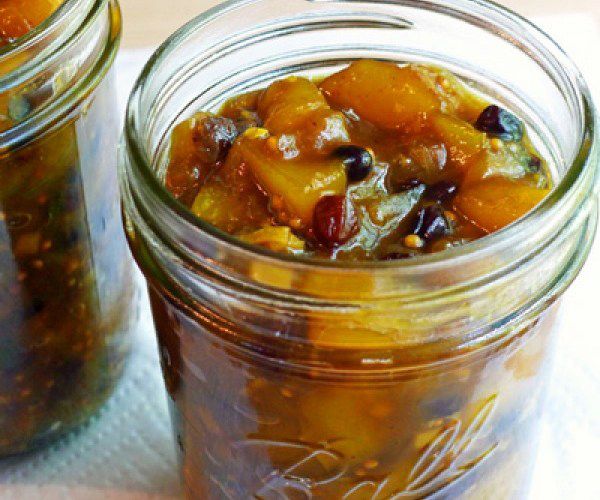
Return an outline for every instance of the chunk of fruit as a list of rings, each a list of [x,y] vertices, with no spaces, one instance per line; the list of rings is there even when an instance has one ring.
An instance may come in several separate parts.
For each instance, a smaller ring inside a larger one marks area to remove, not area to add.
[[[27,33],[47,19],[58,7],[62,2],[62,0],[2,0],[0,7],[0,46],[6,43],[10,43]]]
[[[490,233],[501,229],[509,225],[525,215],[535,207],[549,194],[549,190],[539,189],[500,177],[495,177],[484,180],[476,184],[464,187],[455,198],[454,203],[456,209],[476,225]]]
[[[219,114],[228,118],[235,119],[239,118],[243,111],[258,111],[258,102],[264,91],[255,91],[249,92],[235,96],[225,102],[222,107]]]
[[[258,112],[264,123],[264,127],[272,134],[276,136],[288,136],[287,143],[293,143],[299,154],[309,155],[330,153],[337,146],[348,143],[350,139],[346,126],[344,115],[337,111],[332,110],[316,85],[307,79],[298,77],[291,77],[286,79],[275,82],[265,90],[258,103]]]
[[[305,247],[305,242],[293,234],[291,228],[284,226],[267,226],[250,233],[237,235],[241,240],[247,243],[264,247],[273,251],[291,253],[296,253],[304,251]]]
[[[430,121],[430,128],[432,133],[438,140],[442,141],[448,154],[448,162],[451,167],[461,171],[465,171],[474,158],[488,146],[488,141],[485,134],[477,130],[470,124],[460,119],[444,114],[435,114]]]
[[[354,63],[346,69],[325,79],[320,86],[330,104],[337,108],[351,110],[364,119],[385,130],[413,131],[421,127],[428,114],[440,110],[440,102],[434,91],[425,83],[417,71],[410,66],[400,67],[395,64],[370,60],[362,60]]]
[[[258,112],[267,123],[270,119],[273,126],[288,126],[298,119],[298,115],[302,115],[311,110],[329,108],[327,101],[316,85],[306,78],[293,76],[280,80],[276,81],[269,86],[260,97],[258,103]]]
[[[252,172],[248,169],[234,146],[223,165],[218,166],[201,187],[192,205],[192,211],[199,217],[222,230],[231,234],[235,234],[243,231],[248,232],[272,224],[273,220],[268,208],[268,199],[256,186]]]
[[[299,400],[299,413],[298,417],[301,427],[301,435],[306,442],[322,443],[332,441],[331,447],[343,456],[345,465],[358,465],[382,452],[389,444],[390,435],[389,428],[383,425],[381,419],[371,414],[371,410],[383,401],[384,396],[376,391],[370,392],[364,391],[359,394],[351,389],[333,388],[324,386],[305,393]]]
[[[296,160],[286,160],[276,156],[267,144],[267,138],[258,136],[250,129],[236,144],[233,149],[238,149],[240,155],[248,166],[261,189],[273,200],[280,200],[283,209],[290,218],[299,218],[307,227],[312,225],[314,209],[317,203],[323,196],[334,195],[343,195],[346,188],[346,177],[345,168],[342,161],[338,159],[307,162]],[[271,203],[276,208],[278,204]]]
[[[442,111],[448,114],[454,115],[468,122],[475,122],[483,110],[489,103],[463,84],[454,74],[447,70],[436,66],[413,65],[412,67],[420,74],[423,79],[436,93],[439,97],[442,103]]]
[[[389,188],[396,192],[409,189],[411,184],[433,184],[446,179],[453,179],[459,177],[453,167],[448,166],[448,153],[445,145],[437,141],[422,139],[408,145],[403,153],[399,155],[392,161],[387,181]]]
[[[323,323],[316,323],[311,325],[309,332],[310,340],[319,346],[358,348],[391,347],[394,343],[393,337],[375,330],[370,329],[365,325],[358,322],[351,328],[342,328],[334,323],[327,324]]]
[[[358,231],[348,242],[336,250],[336,258],[347,260],[363,260],[368,256],[375,255],[384,242],[393,240],[397,238],[397,234],[409,229],[412,222],[413,215],[425,188],[424,184],[418,183],[397,194],[389,194],[382,185],[381,176],[385,176],[386,168],[382,165],[375,165],[372,176],[362,183],[352,185],[348,191],[348,195],[353,202],[359,221]]]
[[[515,180],[524,178],[528,173],[533,173],[530,165],[531,159],[527,151],[523,148],[519,148],[515,151],[510,150],[507,146],[503,146],[500,150],[496,151],[488,150],[483,151],[473,159],[464,179],[465,185],[479,182],[484,179],[494,177],[502,177]]]
[[[267,220],[269,216],[264,198],[259,192],[243,196],[243,203],[240,199],[239,193],[220,183],[206,183],[200,190],[192,206],[192,211],[200,218],[226,232],[232,234],[248,228],[253,228]]]

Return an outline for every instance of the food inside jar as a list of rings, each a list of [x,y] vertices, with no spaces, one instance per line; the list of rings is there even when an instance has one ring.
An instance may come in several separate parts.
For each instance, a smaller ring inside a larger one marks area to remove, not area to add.
[[[43,22],[62,4],[63,0],[3,0],[0,4],[0,46],[11,43],[28,33]]]
[[[64,0],[0,0],[0,49],[3,53],[0,63],[0,78],[17,70],[25,63],[30,62],[31,58],[46,42],[42,39],[12,52],[11,44],[18,43],[19,39],[41,24],[52,15]],[[4,132],[27,118],[35,109],[41,107],[57,92],[56,85],[49,76],[38,75],[33,80],[23,79],[6,86],[0,91],[0,132]]]
[[[30,138],[18,148],[5,148],[0,157],[0,457],[24,453],[50,443],[88,420],[108,398],[123,371],[130,343],[129,333],[135,322],[134,300],[136,289],[132,277],[129,257],[120,221],[114,149],[118,127],[116,114],[111,112],[113,101],[112,85],[107,80],[97,87],[91,97],[73,111],[70,120],[55,121],[50,131]]]
[[[176,126],[172,132],[170,156],[164,180],[169,191],[200,218],[247,243],[282,253],[348,261],[391,261],[436,252],[467,243],[500,230],[527,214],[547,196],[553,186],[548,164],[532,144],[523,121],[507,109],[493,103],[444,68],[415,64],[400,65],[375,60],[360,60],[318,82],[297,75],[273,82],[269,87],[231,98],[217,114],[201,111]]]

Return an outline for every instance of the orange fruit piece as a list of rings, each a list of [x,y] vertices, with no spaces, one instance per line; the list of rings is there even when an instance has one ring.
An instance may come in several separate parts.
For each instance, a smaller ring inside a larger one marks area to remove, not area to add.
[[[455,209],[480,228],[490,233],[497,231],[509,225],[525,215],[534,208],[551,192],[545,189],[540,189],[513,181],[502,177],[493,177],[463,188],[456,197],[454,201]]]

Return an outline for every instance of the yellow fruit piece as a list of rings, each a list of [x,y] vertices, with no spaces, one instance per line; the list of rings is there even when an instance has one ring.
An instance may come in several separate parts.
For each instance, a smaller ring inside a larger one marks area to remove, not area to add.
[[[309,331],[309,338],[315,345],[320,347],[353,348],[363,348],[392,347],[394,344],[393,336],[369,329],[359,324],[361,320],[368,320],[368,318],[357,317],[357,325],[351,328],[344,328],[326,321],[318,321],[312,322]]]
[[[336,147],[350,141],[343,114],[337,111],[332,110],[317,86],[308,79],[299,77],[292,77],[272,83],[260,98],[258,105],[259,114],[264,122],[264,127],[268,129],[271,134],[278,136],[284,135],[288,136],[287,141],[297,152],[288,156],[297,156],[301,153],[305,155],[326,154]]]
[[[488,141],[485,134],[477,130],[470,124],[458,118],[444,114],[436,114],[431,117],[430,124],[430,129],[434,136],[444,144],[448,155],[448,163],[453,167],[460,171],[464,171],[478,154],[488,147]]]
[[[440,102],[434,91],[425,83],[417,71],[411,66],[400,67],[395,64],[370,60],[362,60],[354,63],[346,69],[325,79],[320,86],[330,104],[342,109],[351,109],[362,118],[385,130],[399,130],[408,131],[419,129],[429,114],[440,110]]]
[[[391,312],[389,303],[376,308],[362,310],[352,313],[348,312],[339,314],[332,313],[324,316],[313,314],[308,322],[307,335],[310,341],[319,347],[343,349],[365,349],[398,347],[405,343],[414,342],[416,333],[414,327],[406,317],[397,312]]]
[[[329,106],[325,98],[314,83],[305,78],[297,77],[292,77],[273,82],[264,92],[258,102],[258,112],[265,122],[274,127],[286,127],[293,126],[294,121],[300,116],[312,110],[323,108],[327,109]]]
[[[292,253],[300,252],[304,251],[305,245],[304,241],[294,235],[290,227],[282,226],[267,226],[250,233],[238,235],[239,239],[247,243],[264,247],[274,251]]]
[[[274,268],[272,264],[263,262],[259,260],[255,260],[250,263],[249,275],[255,282],[272,287],[278,288],[284,290],[288,290],[293,288],[296,276],[293,271],[283,268]]]
[[[0,46],[6,43],[11,42],[26,34],[47,19],[58,7],[62,2],[62,0],[2,0],[0,7]]]
[[[259,99],[263,92],[261,91],[254,91],[238,95],[226,101],[221,109],[219,114],[226,117],[235,118],[239,116],[243,111],[240,110],[255,110],[258,105]]]
[[[411,325],[391,308],[388,302],[371,308],[354,311],[330,312],[324,314],[316,313],[310,315],[307,327],[307,338],[318,347],[334,347],[340,349],[372,348],[397,346],[404,340],[410,338],[405,335],[411,331]],[[342,278],[331,275],[313,273],[305,278],[300,288],[311,295],[328,299],[341,298],[372,298],[376,292],[377,282],[374,278],[358,273],[354,276],[349,272]]]
[[[485,150],[475,157],[474,157],[463,181],[463,185],[477,183],[484,179],[494,177],[504,177],[510,179],[520,179],[526,176],[528,172],[525,163],[527,159],[511,152],[508,148],[504,147],[496,151]]]
[[[219,228],[229,232],[239,218],[235,213],[237,205],[234,193],[230,192],[226,187],[215,184],[209,184],[202,187],[195,200],[192,207],[192,211],[199,217],[205,221]]]
[[[273,152],[268,148],[267,141],[262,139],[254,139],[244,135],[235,145],[244,161],[251,171],[260,188],[268,194],[271,199],[277,197],[282,200],[284,209],[291,218],[299,218],[308,226],[312,225],[313,211],[315,206],[321,197],[328,195],[341,195],[345,193],[347,182],[345,168],[341,160],[334,160],[307,162],[286,160],[281,158],[274,158]]]
[[[194,146],[194,135],[196,131],[197,123],[195,116],[178,124],[173,130],[171,134],[170,163],[175,166],[180,165],[186,167],[186,172],[188,169],[188,165],[193,164],[198,162],[198,157],[197,150]]]
[[[389,444],[390,432],[389,427],[382,425],[381,419],[371,416],[369,410],[383,399],[386,394],[375,391],[360,391],[335,388],[321,387],[307,393],[301,397],[299,407],[299,420],[301,425],[302,437],[304,441],[319,443],[332,442],[331,448],[344,456],[346,464],[351,465],[360,464],[376,456]]]
[[[251,139],[266,139],[270,138],[270,133],[268,129],[260,127],[253,127],[248,129],[244,133],[244,137]]]
[[[260,192],[256,191],[244,194],[243,203],[238,191],[218,182],[209,182],[201,188],[192,206],[192,212],[205,221],[230,234],[256,227],[265,223],[269,218],[265,197]]]
[[[481,113],[489,104],[486,100],[464,84],[454,74],[447,70],[436,66],[416,65],[410,65],[421,77],[427,84],[439,97],[442,103],[442,111],[446,113],[454,115],[468,122],[475,122]]]
[[[536,188],[501,177],[493,177],[463,188],[454,200],[455,209],[478,226],[488,232],[495,232],[509,225],[525,215],[536,206],[549,194],[549,190]]]

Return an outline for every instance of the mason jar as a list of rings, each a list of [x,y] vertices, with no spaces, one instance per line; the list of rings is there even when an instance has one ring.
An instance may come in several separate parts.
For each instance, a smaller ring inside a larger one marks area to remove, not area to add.
[[[26,35],[0,50],[0,456],[25,452],[49,443],[87,421],[110,395],[121,374],[129,347],[135,292],[133,266],[121,225],[116,166],[119,125],[112,68],[121,32],[120,12],[116,0],[66,0],[50,18]]]
[[[147,278],[187,497],[196,499],[295,498],[361,499],[416,498],[523,498],[527,493],[554,341],[553,323],[560,299],[585,262],[597,227],[598,120],[587,88],[575,66],[552,40],[525,20],[493,3],[472,0],[322,1],[246,0],[227,2],[193,20],[164,43],[145,68],[129,100],[121,172],[126,231],[137,262]],[[556,188],[535,210],[511,226],[475,242],[440,253],[395,262],[345,263],[292,257],[249,246],[201,221],[163,187],[172,127],[199,110],[217,110],[226,99],[291,74],[320,77],[361,58],[434,64],[445,67],[524,119],[535,146],[549,159]]]

